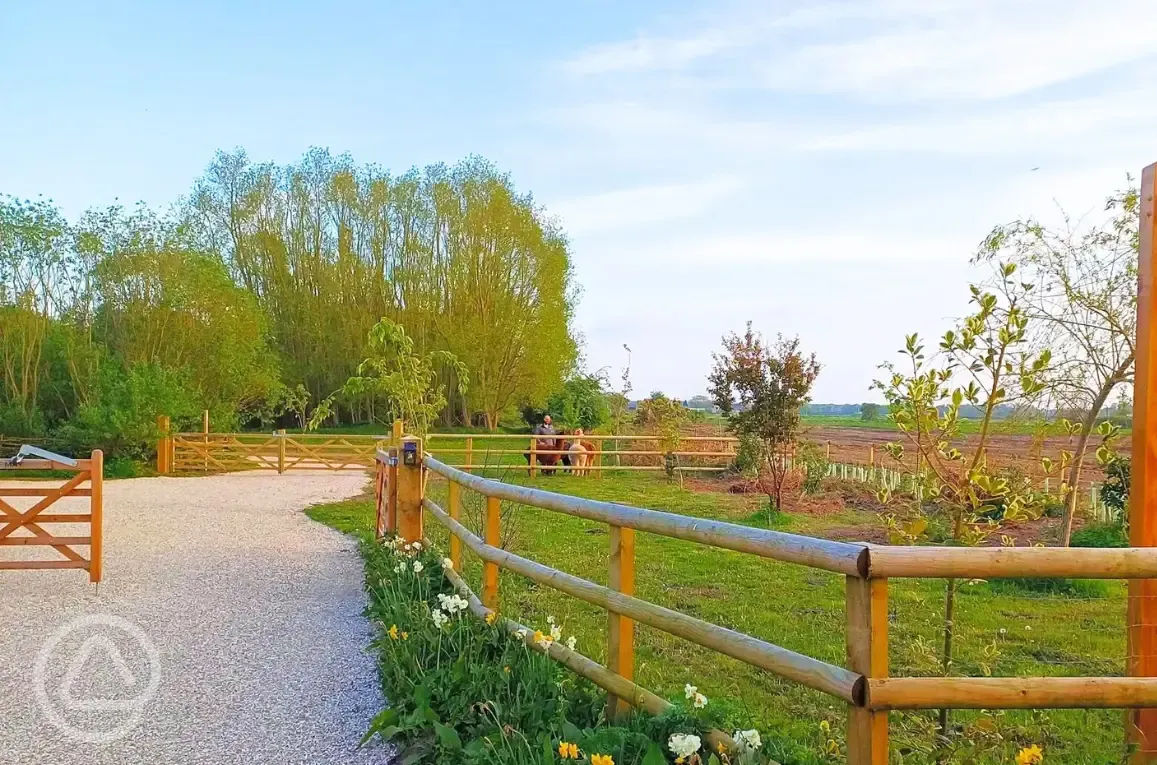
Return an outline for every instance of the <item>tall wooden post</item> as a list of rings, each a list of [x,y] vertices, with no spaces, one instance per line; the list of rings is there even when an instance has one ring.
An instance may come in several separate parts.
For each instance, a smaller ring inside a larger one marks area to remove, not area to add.
[[[609,538],[610,544],[610,564],[608,582],[609,588],[627,595],[635,595],[635,529],[611,525]],[[610,670],[629,680],[633,680],[634,660],[634,621],[622,615],[609,611],[607,665]],[[621,719],[630,708],[630,703],[612,694],[608,694],[607,717],[612,720]]]
[[[422,439],[407,436],[402,438],[401,447],[401,463],[398,468],[397,479],[397,515],[398,533],[407,542],[421,541],[424,535],[422,502],[423,494]]]
[[[387,496],[386,522],[385,526],[388,533],[394,534],[398,532],[397,510],[398,504],[398,476],[399,472],[398,461],[400,451],[398,447],[389,448],[390,464],[387,473],[387,482],[386,486]]]
[[[203,468],[206,472],[208,468],[209,435],[210,427],[210,413],[208,409],[203,410],[202,421],[203,446],[205,453],[203,460]]]
[[[284,473],[286,462],[286,446],[287,434],[285,429],[280,429],[277,431],[278,441],[278,471],[279,475]]]
[[[1132,476],[1129,506],[1130,542],[1135,547],[1157,546],[1157,333],[1157,210],[1154,203],[1157,190],[1157,163],[1143,169],[1139,213],[1139,231],[1140,235],[1133,429],[1132,438]],[[1128,612],[1128,672],[1130,676],[1157,677],[1157,580],[1130,580],[1129,585]],[[1132,763],[1157,763],[1157,709],[1138,709],[1128,713],[1127,736],[1135,748]]]
[[[537,440],[533,436],[531,439],[529,453],[529,476],[532,478],[536,476],[536,452]]]
[[[484,542],[493,547],[501,546],[500,529],[500,499],[487,496],[486,501],[486,509],[484,527]],[[488,608],[498,610],[498,596],[499,569],[496,563],[485,561],[483,568],[483,604]]]
[[[376,453],[374,462],[375,472],[375,537],[380,540],[384,536],[386,524],[385,520],[386,490],[385,486],[387,465],[378,459]]]
[[[864,579],[849,576],[846,580],[846,605],[847,619],[846,636],[848,669],[869,678],[880,678],[888,676],[888,607],[886,579]],[[873,712],[863,707],[850,706],[847,735],[848,765],[889,765],[888,712]]]
[[[400,419],[395,419],[392,425],[392,439],[393,441],[392,446],[400,448],[402,439],[404,434],[404,422]]]
[[[170,472],[171,466],[169,460],[170,455],[169,440],[170,418],[164,415],[157,416],[157,424],[159,435],[157,450],[157,472],[162,475],[166,475]]]
[[[90,464],[90,562],[89,567],[90,579],[91,583],[100,583],[102,575],[103,538],[103,451],[95,450],[91,453]]]
[[[464,469],[466,472],[470,472],[473,461],[473,438],[468,436],[466,440],[465,465]],[[454,486],[453,482],[451,482],[451,486]],[[452,539],[457,539],[453,536],[452,534]]]
[[[448,483],[448,510],[450,517],[456,521],[460,519],[461,501],[459,484],[451,479]],[[462,542],[456,535],[450,534],[450,557],[452,568],[456,571],[461,572]]]

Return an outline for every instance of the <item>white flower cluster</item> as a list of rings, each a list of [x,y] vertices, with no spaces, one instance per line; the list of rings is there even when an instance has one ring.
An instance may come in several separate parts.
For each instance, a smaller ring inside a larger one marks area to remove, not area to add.
[[[686,699],[691,700],[695,709],[702,709],[707,705],[708,701],[706,697],[703,694],[699,693],[697,687],[690,684],[685,684],[685,695]]]
[[[450,618],[446,613],[439,609],[434,609],[431,615],[436,628],[441,628],[448,622]]]
[[[698,736],[690,734],[679,734],[677,733],[670,736],[668,742],[668,746],[671,752],[678,758],[688,758],[698,752],[701,746],[701,740]]]
[[[761,748],[762,744],[758,730],[753,729],[742,731],[735,731],[732,737],[738,750],[744,754],[750,754]]]
[[[451,615],[464,611],[469,607],[469,602],[464,598],[458,594],[448,595],[441,593],[437,596],[442,609]]]
[[[453,570],[453,561],[449,558],[443,558],[441,562],[442,568],[445,570]]]

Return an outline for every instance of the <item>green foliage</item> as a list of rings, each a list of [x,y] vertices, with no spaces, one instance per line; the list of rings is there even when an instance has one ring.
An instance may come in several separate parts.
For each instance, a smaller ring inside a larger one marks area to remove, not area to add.
[[[872,422],[878,420],[881,414],[881,408],[878,404],[872,403],[862,403],[860,409],[860,417],[863,422]]]
[[[1044,595],[1054,597],[1089,599],[1105,598],[1109,596],[1109,586],[1107,582],[1099,580],[1060,579],[1052,578],[1017,578],[1013,579],[993,579],[988,582],[991,592],[1013,596],[1024,595]]]
[[[1125,548],[1130,546],[1128,530],[1124,525],[1118,522],[1088,524],[1072,534],[1071,546],[1076,547],[1105,548]]]
[[[385,403],[386,422],[396,419],[403,419],[411,433],[424,436],[433,420],[446,404],[445,386],[438,384],[436,369],[439,364],[454,370],[459,391],[467,391],[468,375],[463,365],[453,355],[443,351],[433,351],[421,356],[415,351],[414,342],[400,325],[384,318],[370,330],[369,344],[372,355],[359,364],[354,375],[337,391],[319,403],[310,420],[310,428],[315,429],[330,416],[338,399],[367,398]]]
[[[556,426],[569,430],[580,428],[589,433],[609,422],[611,414],[604,383],[599,375],[577,375],[567,380],[563,385],[562,389],[549,397],[546,402],[545,411],[551,415]]]
[[[734,470],[745,478],[752,479],[757,478],[766,462],[766,458],[764,442],[759,438],[750,434],[740,434],[738,438],[735,460],[733,466]]]
[[[403,762],[475,765],[497,763],[513,765],[567,762],[558,757],[560,741],[574,744],[585,760],[594,754],[611,755],[616,763],[639,765],[670,762],[664,745],[672,733],[693,733],[706,738],[706,729],[722,722],[719,711],[694,710],[684,705],[658,719],[634,714],[621,725],[608,725],[603,717],[605,697],[601,691],[508,630],[499,619],[490,625],[468,612],[465,600],[452,590],[442,572],[443,560],[433,550],[417,549],[394,539],[382,545],[365,538],[363,545],[367,571],[368,615],[379,628],[373,646],[378,653],[383,690],[391,705],[375,717],[366,738],[376,737],[400,746]],[[530,639],[537,644],[563,640],[562,626],[551,623]],[[336,515],[347,528],[358,528],[340,508]],[[754,765],[763,759],[747,758]]]
[[[690,411],[679,401],[671,398],[656,390],[646,399],[638,403],[635,415],[635,424],[640,428],[657,432],[660,438],[659,447],[664,452],[664,466],[668,477],[673,476],[678,466],[676,452],[680,451],[684,427],[691,419]]]
[[[1127,511],[1131,480],[1131,461],[1124,457],[1114,457],[1105,466],[1105,480],[1101,488],[1101,499],[1117,518],[1123,521],[1127,520]]]
[[[804,494],[818,494],[824,480],[828,474],[830,463],[826,456],[825,450],[817,443],[810,441],[802,441],[797,449],[796,458],[797,466],[802,467],[804,471],[802,489]]]
[[[799,432],[801,407],[809,401],[811,388],[821,368],[814,355],[806,356],[800,350],[799,338],[785,339],[780,335],[773,346],[765,346],[762,339],[753,330],[749,321],[743,338],[733,333],[723,340],[724,352],[714,355],[714,368],[709,377],[709,392],[727,420],[729,429],[736,435],[757,438],[763,443],[765,461],[763,470],[771,479],[762,482],[770,502],[781,509],[784,483],[788,470],[787,455]]]

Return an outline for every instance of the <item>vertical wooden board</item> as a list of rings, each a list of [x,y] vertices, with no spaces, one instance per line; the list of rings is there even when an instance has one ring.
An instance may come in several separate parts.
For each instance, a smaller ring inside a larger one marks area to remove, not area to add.
[[[402,460],[403,464],[398,467],[397,480],[397,511],[398,533],[407,542],[421,541],[424,537],[422,504],[423,492],[423,469],[420,458],[423,453],[421,439],[407,437],[403,439]],[[406,451],[405,447],[412,442],[416,445],[417,460],[415,464],[409,465],[404,464]]]
[[[863,579],[848,576],[846,580],[846,605],[847,617],[846,636],[848,669],[870,678],[880,678],[888,676],[888,650],[887,579]],[[864,707],[849,706],[847,738],[848,765],[887,765],[889,755],[888,712],[872,712]]]
[[[102,577],[103,547],[103,452],[99,450],[94,450],[91,455],[90,468],[90,484],[91,488],[90,501],[90,556],[89,565],[90,581],[96,583],[100,582]]]
[[[450,517],[456,521],[460,520],[461,488],[455,481],[451,480],[448,483],[448,510]],[[462,542],[455,534],[450,533],[450,557],[452,568],[457,572],[462,572]]]
[[[1157,191],[1157,163],[1145,168],[1142,174],[1139,220],[1140,235],[1133,432],[1132,437],[1132,474],[1130,498],[1130,543],[1137,547],[1157,546],[1157,409],[1157,337],[1154,333],[1157,320],[1157,213],[1154,196]],[[1157,580],[1135,580],[1129,582],[1128,619],[1128,673],[1133,676],[1157,677]],[[1127,735],[1136,748],[1132,763],[1157,763],[1157,709],[1141,709],[1128,712]]]
[[[387,482],[386,486],[387,496],[386,529],[388,533],[395,534],[398,530],[397,508],[398,502],[398,448],[389,449],[390,465],[387,472]]]
[[[375,459],[375,534],[376,538],[380,539],[384,536],[385,530],[385,504],[384,500],[386,467],[381,461]]]
[[[628,595],[635,595],[635,530],[611,525],[609,534],[610,552],[610,565],[607,587]],[[619,614],[609,613],[607,665],[612,671],[629,680],[633,680],[634,662],[634,621]],[[616,719],[627,713],[630,708],[629,702],[609,694],[607,714],[612,719]]]
[[[468,436],[466,440],[465,467],[466,472],[470,472],[470,470],[473,465],[473,438]]]
[[[484,530],[484,540],[488,546],[497,547],[501,546],[500,527],[500,521],[501,501],[495,497],[487,497]],[[499,605],[498,596],[499,569],[496,563],[486,561],[483,568],[483,604],[489,608],[497,610]]]

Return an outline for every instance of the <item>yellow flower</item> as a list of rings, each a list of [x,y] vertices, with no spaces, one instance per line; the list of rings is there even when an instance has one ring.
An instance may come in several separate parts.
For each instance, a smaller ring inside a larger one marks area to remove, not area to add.
[[[1017,765],[1040,765],[1043,761],[1043,753],[1041,748],[1036,744],[1023,749],[1017,754],[1016,759]]]
[[[819,728],[822,732],[826,733],[830,731],[830,725],[827,720],[822,720],[819,724]]]
[[[408,640],[408,632],[403,631],[402,633],[401,631],[401,638],[403,641]]]
[[[498,613],[495,611],[491,611],[486,615],[485,620],[487,624],[493,626],[496,622],[498,618]]]
[[[607,755],[593,754],[591,757],[591,765],[615,765],[611,755]]]
[[[577,744],[573,743],[569,743],[568,748],[568,754],[571,759],[579,759],[579,754]]]
[[[560,741],[558,750],[560,758],[565,759],[579,759],[577,744]]]
[[[396,623],[389,628],[388,633],[391,639],[396,640],[398,639],[399,633]]]

